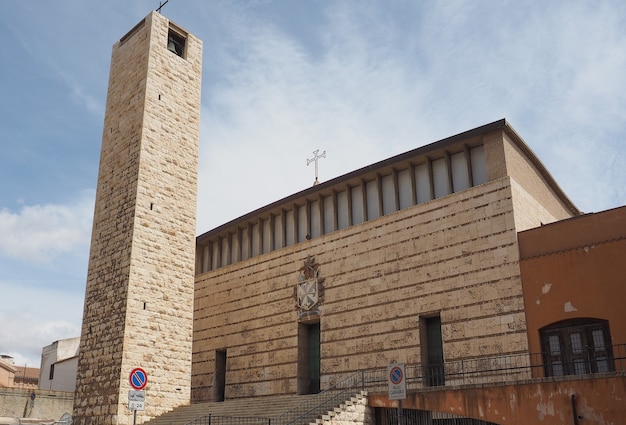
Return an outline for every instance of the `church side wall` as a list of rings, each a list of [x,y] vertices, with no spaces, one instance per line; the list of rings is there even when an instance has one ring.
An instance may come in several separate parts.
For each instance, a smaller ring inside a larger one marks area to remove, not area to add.
[[[513,196],[516,204],[517,231],[521,231],[547,223],[572,217],[574,214],[554,192],[531,163],[526,155],[522,153],[517,145],[511,140],[510,136],[504,133],[504,146],[508,175],[523,188],[528,195],[518,202]],[[535,205],[523,207],[531,198]]]
[[[521,231],[556,221],[572,217],[574,214],[557,194],[553,191],[544,178],[517,144],[512,140],[510,135],[503,131],[498,131],[486,135],[483,140],[487,159],[487,165],[488,177],[490,181],[509,176],[513,181],[514,193],[513,198],[517,231]]]
[[[516,230],[523,231],[560,220],[562,217],[556,216],[521,185],[516,181],[511,178],[511,185],[513,197],[513,203],[515,212]]]
[[[192,370],[192,402],[212,400],[216,350],[226,351],[226,399],[259,395],[296,393],[298,350],[298,318],[295,293],[299,271],[309,255],[318,263],[322,289],[320,307],[322,389],[347,373],[364,369],[382,369],[392,360],[413,364],[420,363],[420,319],[437,313],[441,317],[444,361],[501,354],[526,352],[527,342],[510,178],[505,177],[476,187],[396,212],[355,226],[206,273],[196,277],[193,365]]]

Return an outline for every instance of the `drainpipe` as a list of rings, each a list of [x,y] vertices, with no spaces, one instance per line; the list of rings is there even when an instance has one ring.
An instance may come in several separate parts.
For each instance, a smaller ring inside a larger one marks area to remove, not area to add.
[[[579,416],[577,412],[576,405],[576,396],[575,394],[571,394],[570,398],[572,407],[573,420],[573,424],[575,425],[579,425],[579,419],[582,419],[582,416]]]

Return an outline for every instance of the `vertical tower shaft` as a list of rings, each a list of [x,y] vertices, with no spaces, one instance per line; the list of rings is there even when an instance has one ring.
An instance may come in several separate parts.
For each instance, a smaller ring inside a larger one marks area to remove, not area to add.
[[[201,41],[153,11],[113,46],[86,289],[74,410],[74,424],[132,424],[133,412],[128,410],[129,372],[137,366],[147,371],[145,410],[136,413],[142,422],[189,401],[192,342],[194,267],[202,46]]]

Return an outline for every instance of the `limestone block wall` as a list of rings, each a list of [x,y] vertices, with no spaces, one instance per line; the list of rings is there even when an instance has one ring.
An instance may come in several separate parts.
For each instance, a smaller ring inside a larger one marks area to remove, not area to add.
[[[511,183],[507,176],[473,188],[408,208],[379,218],[197,276],[196,284],[192,381],[192,401],[212,400],[216,350],[226,350],[226,398],[295,393],[298,355],[298,323],[295,294],[299,270],[309,255],[316,260],[323,283],[323,298],[320,307],[322,389],[344,374],[358,370],[384,368],[392,360],[411,364],[420,363],[420,319],[431,314],[440,314],[445,361],[527,351],[527,343]]]
[[[550,182],[546,180],[546,176],[542,174],[530,161],[528,155],[535,155],[527,152],[522,154],[520,146],[514,143],[509,135],[504,132],[503,144],[508,175],[520,186],[514,195],[514,202],[519,205],[516,209],[521,213],[516,215],[518,232],[533,227],[541,225],[538,221],[542,219],[544,224],[551,222],[568,218],[580,213],[554,181]],[[516,199],[516,193],[523,194],[521,199]],[[531,207],[526,204],[531,201],[535,204]],[[547,216],[552,218],[546,221]]]
[[[146,410],[137,414],[142,421],[188,402],[190,384],[195,232],[202,45],[198,39],[176,26],[163,16],[154,11],[113,46],[86,291],[73,423],[132,423],[132,412],[127,409],[130,371],[135,367],[143,367],[149,375],[146,399]],[[181,57],[168,50],[168,33],[173,30],[186,40],[185,54]]]
[[[516,229],[520,231],[551,222],[568,218],[579,213],[578,211],[530,150],[524,143],[514,143],[511,133],[513,130],[509,128],[505,131],[489,134],[484,137],[485,152],[487,159],[488,180],[498,179],[507,176],[511,177],[515,182],[514,202],[516,206]]]

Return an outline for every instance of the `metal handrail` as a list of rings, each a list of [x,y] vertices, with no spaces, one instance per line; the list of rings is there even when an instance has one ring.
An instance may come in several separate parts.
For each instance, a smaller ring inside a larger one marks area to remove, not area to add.
[[[298,406],[291,410],[282,414],[271,420],[271,425],[289,425],[299,423],[308,423],[313,422],[318,418],[358,393],[363,389],[363,372],[359,371],[351,374],[345,378],[339,381],[327,389],[309,398]]]
[[[313,395],[294,408],[284,413],[273,418],[249,417],[217,416],[207,415],[196,418],[185,425],[290,425],[298,423],[308,423],[313,422],[318,418],[358,393],[362,390],[363,373],[359,371],[351,374],[320,393]]]

